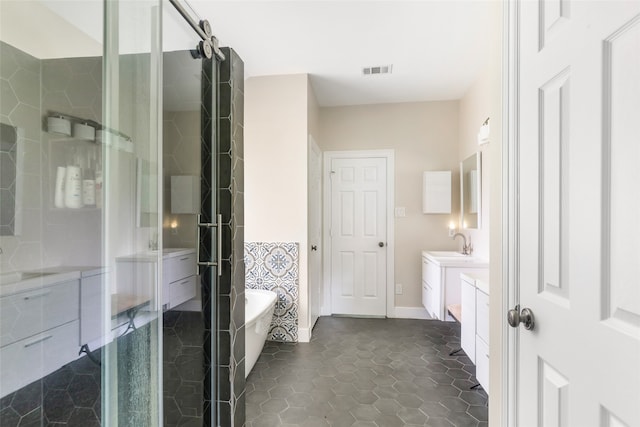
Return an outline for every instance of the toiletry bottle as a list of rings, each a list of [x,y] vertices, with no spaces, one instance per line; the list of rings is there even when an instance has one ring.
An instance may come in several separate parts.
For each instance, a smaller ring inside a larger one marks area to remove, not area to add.
[[[56,176],[54,194],[54,206],[57,208],[65,208],[65,202],[64,189],[65,181],[66,167],[58,166]]]
[[[103,187],[102,189],[103,184],[102,171],[102,165],[100,157],[100,154],[98,154],[98,159],[95,170],[95,201],[96,207],[100,208],[102,207]]]
[[[67,166],[66,170],[65,189],[65,207],[75,209],[83,207],[82,196],[82,178],[79,158],[77,154],[77,150],[74,150],[73,158],[71,162],[72,164]]]
[[[93,160],[91,151],[89,151],[87,155],[87,167],[83,170],[82,193],[83,204],[86,206],[92,206],[96,205],[95,194],[94,161]]]

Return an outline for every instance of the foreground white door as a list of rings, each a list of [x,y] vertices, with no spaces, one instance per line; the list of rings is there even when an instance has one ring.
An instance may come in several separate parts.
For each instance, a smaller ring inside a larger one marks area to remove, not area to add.
[[[387,159],[382,157],[369,158],[332,158],[331,163],[331,220],[330,225],[331,259],[330,276],[332,313],[337,314],[375,316],[386,316],[387,238]]]
[[[516,235],[519,241],[517,258],[520,308],[530,308],[536,318],[533,331],[520,326],[517,371],[517,421],[519,426],[553,427],[558,426],[640,426],[640,1],[522,1],[520,5],[519,74],[519,199]]]

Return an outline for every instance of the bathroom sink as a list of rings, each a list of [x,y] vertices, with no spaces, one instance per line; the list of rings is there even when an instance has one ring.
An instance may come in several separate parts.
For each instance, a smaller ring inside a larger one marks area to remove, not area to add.
[[[164,248],[162,249],[152,250],[148,250],[135,254],[136,257],[140,257],[147,258],[149,257],[154,258],[158,256],[158,255],[163,256],[170,256],[174,254],[183,253],[187,253],[194,250],[193,249],[183,248]]]
[[[462,254],[463,253],[452,251],[429,251],[428,253],[432,255],[434,257],[438,257],[438,258],[442,257],[449,258],[471,258],[471,256]]]
[[[465,255],[459,252],[453,251],[426,251],[422,253],[430,259],[435,262],[441,265],[448,265],[452,266],[457,265],[485,264],[487,260],[482,260],[472,255]]]

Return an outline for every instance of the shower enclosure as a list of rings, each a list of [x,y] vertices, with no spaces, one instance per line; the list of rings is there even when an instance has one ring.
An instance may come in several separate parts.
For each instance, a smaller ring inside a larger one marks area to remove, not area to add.
[[[218,219],[217,114],[218,62],[223,55],[202,38],[211,40],[207,28],[195,31],[184,18],[196,16],[191,9],[160,1],[1,1],[0,8],[0,426],[55,425],[100,426],[225,425],[230,416],[220,416],[218,283],[226,280],[231,294],[231,276],[218,277],[218,266],[233,263],[231,252],[218,242],[223,230]],[[230,399],[224,414],[237,410],[236,400]],[[228,217],[223,223],[231,231],[235,225]],[[222,390],[233,389],[227,376]],[[222,345],[228,352],[233,346],[226,341]]]

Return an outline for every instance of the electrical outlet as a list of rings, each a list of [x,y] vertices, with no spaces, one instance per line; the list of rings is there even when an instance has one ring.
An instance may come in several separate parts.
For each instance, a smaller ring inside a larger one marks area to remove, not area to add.
[[[395,287],[395,294],[399,295],[403,294],[403,285],[401,284],[396,284]]]

